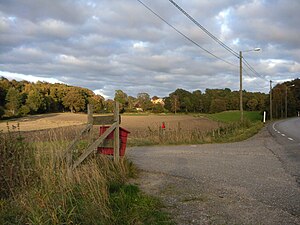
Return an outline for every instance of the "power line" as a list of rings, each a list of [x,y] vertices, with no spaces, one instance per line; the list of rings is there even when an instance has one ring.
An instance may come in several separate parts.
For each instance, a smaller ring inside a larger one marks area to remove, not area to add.
[[[210,37],[215,41],[229,52],[238,58],[239,58],[239,54],[231,48],[224,43],[211,33],[197,21],[191,16],[183,9],[176,3],[172,0],[169,0],[169,2],[170,2],[179,10],[195,24],[202,30]]]
[[[263,86],[255,81],[254,79],[253,81],[250,82],[253,82],[259,87],[263,89],[264,89],[268,86]],[[256,76],[250,75],[246,69],[244,67],[243,70],[249,77],[258,78]]]
[[[180,31],[163,18],[157,13],[154,11],[148,6],[143,2],[140,0],[136,0],[140,3],[147,9],[151,12],[161,20],[176,31],[178,33],[191,42],[204,51],[214,57],[226,63],[235,67],[236,67],[236,65],[218,56],[207,50],[200,45],[195,41],[193,40],[189,37]]]
[[[265,80],[268,81],[265,77],[260,74],[249,64],[247,60],[243,57],[243,61],[245,66],[255,75],[260,78]]]

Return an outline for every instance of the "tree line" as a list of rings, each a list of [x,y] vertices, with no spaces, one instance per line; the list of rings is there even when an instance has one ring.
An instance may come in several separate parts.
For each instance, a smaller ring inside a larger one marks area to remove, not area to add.
[[[109,99],[105,100],[101,95],[97,95],[92,91],[86,88],[71,86],[65,84],[42,82],[39,81],[35,83],[24,81],[9,80],[1,76],[0,85],[0,117],[9,117],[24,116],[28,114],[35,114],[70,111],[71,112],[85,112],[87,109],[87,104],[93,104],[95,113],[104,113],[113,111],[113,100]],[[184,113],[214,113],[229,110],[239,110],[239,92],[226,89],[207,89],[202,93],[199,89],[192,92],[182,89],[177,89],[166,97],[163,97],[163,102],[155,103],[159,97],[155,96],[151,97],[148,93],[139,93],[136,97],[130,96],[121,90],[116,90],[114,100],[120,102],[121,106],[121,112],[128,112],[147,111],[155,113],[170,112],[175,113],[179,112]],[[285,110],[285,93],[287,93],[288,103],[288,116],[295,115],[296,111],[300,111],[300,79],[296,80],[277,85],[272,89],[273,97],[273,117],[278,118],[283,117]],[[269,112],[269,104],[270,106],[269,94],[243,91],[243,109],[249,111],[261,111],[265,110]]]
[[[300,80],[298,77],[297,79],[279,84],[278,84],[273,88],[272,89],[272,112],[273,118],[283,118],[287,115],[288,117],[297,116],[300,111]],[[269,107],[270,103],[270,99],[267,99],[266,105]],[[265,109],[270,113],[270,107]]]

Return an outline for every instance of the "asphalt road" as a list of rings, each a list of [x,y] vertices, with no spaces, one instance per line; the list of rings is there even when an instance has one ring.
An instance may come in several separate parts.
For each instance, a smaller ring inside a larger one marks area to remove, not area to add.
[[[297,181],[300,185],[300,118],[296,117],[291,119],[283,120],[275,122],[269,125],[268,129],[272,135],[279,144],[283,146],[283,151],[276,152],[276,153],[282,162],[284,166],[289,173],[296,178]]]
[[[288,143],[293,151],[286,155],[286,146],[272,136],[277,134],[264,129],[257,135],[243,142],[224,144],[214,144],[179,146],[166,146],[136,147],[128,149],[128,157],[143,171],[139,183],[146,192],[161,197],[167,208],[172,214],[178,224],[300,224],[300,187],[295,175],[290,172],[295,171],[297,163],[290,163],[299,143],[293,129],[285,130],[289,125],[277,122],[274,126],[278,131],[281,127],[288,137],[294,138],[294,142],[288,139],[283,143]],[[299,123],[296,119],[293,124]]]

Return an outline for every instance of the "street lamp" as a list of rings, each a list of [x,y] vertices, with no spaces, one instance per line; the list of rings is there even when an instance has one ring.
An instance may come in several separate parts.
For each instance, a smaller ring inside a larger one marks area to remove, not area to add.
[[[242,72],[243,68],[242,67],[242,60],[243,58],[242,53],[245,52],[258,51],[262,50],[259,48],[255,48],[253,49],[242,51],[239,52],[240,66],[240,109],[241,117],[241,121],[243,121],[243,107],[242,92]]]
[[[287,111],[287,94],[288,88],[296,86],[294,84],[292,85],[288,85],[290,86],[285,85],[286,89],[285,94],[285,118],[287,118],[287,114],[288,116]]]

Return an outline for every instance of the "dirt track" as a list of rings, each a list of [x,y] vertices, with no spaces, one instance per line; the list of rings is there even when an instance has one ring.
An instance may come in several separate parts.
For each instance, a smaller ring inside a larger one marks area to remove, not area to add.
[[[180,146],[135,147],[128,149],[128,157],[143,170],[138,181],[144,191],[160,197],[166,206],[166,210],[172,214],[178,224],[300,224],[300,188],[295,178],[288,173],[275,153],[283,150],[283,147],[276,143],[265,128],[258,135],[246,141],[236,143]]]

